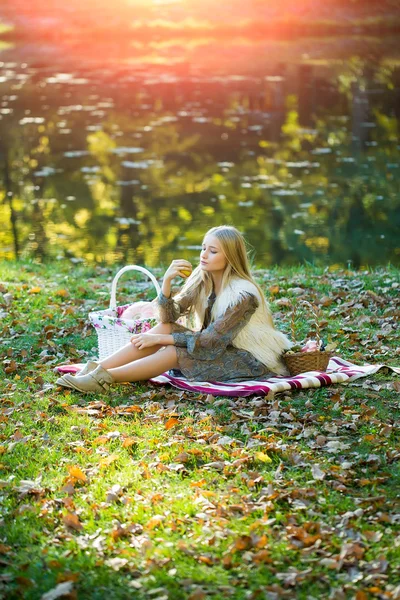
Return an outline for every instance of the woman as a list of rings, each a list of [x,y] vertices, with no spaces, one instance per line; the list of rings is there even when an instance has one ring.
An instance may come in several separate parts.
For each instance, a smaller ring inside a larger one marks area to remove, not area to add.
[[[200,256],[200,264],[192,273],[192,265],[184,259],[174,260],[165,273],[161,292],[158,297],[160,323],[148,332],[134,335],[131,342],[99,363],[89,362],[77,376],[65,375],[56,381],[61,385],[85,392],[105,392],[111,383],[147,380],[170,370],[177,370],[190,380],[205,381],[234,381],[264,379],[274,375],[287,374],[281,356],[291,344],[285,335],[275,329],[270,310],[261,289],[251,276],[244,238],[236,228],[229,226],[211,228],[205,235]],[[178,276],[187,278],[184,286],[175,298],[171,298],[171,282]],[[197,332],[174,322],[181,317],[197,322]]]

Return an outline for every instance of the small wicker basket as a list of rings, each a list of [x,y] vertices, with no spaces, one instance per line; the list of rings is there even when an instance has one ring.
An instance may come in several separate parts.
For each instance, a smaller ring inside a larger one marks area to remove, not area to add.
[[[147,275],[151,280],[155,288],[158,296],[161,290],[159,285],[153,274],[143,267],[135,265],[129,265],[119,270],[113,280],[111,288],[111,296],[109,309],[89,313],[89,320],[95,328],[98,336],[99,360],[102,360],[118,350],[129,342],[133,334],[148,330],[156,325],[157,321],[155,317],[149,317],[137,319],[124,319],[119,316],[122,307],[117,307],[116,298],[116,289],[117,283],[122,274],[128,271],[138,271]]]
[[[333,353],[329,351],[320,351],[304,352],[295,352],[291,354],[284,353],[283,357],[284,361],[289,371],[291,376],[310,371],[325,371],[329,363],[329,360]],[[309,308],[314,319],[315,336],[318,346],[320,346],[320,339],[319,312],[317,308],[307,301],[303,300],[298,303]],[[293,305],[291,320],[291,329],[292,339],[295,340],[295,320],[297,312],[297,307]]]

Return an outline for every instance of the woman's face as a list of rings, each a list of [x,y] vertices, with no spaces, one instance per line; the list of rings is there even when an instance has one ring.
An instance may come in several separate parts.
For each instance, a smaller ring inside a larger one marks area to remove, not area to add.
[[[202,246],[202,250],[200,254],[200,266],[202,270],[212,273],[223,272],[227,264],[227,260],[222,250],[221,245],[217,237],[210,234],[205,236]]]

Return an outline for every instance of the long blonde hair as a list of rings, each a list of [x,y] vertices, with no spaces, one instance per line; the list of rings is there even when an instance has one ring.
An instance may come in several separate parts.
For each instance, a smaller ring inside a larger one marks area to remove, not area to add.
[[[211,235],[215,236],[221,244],[221,249],[226,259],[227,263],[223,275],[221,285],[221,292],[226,288],[231,278],[236,277],[246,280],[254,284],[258,291],[262,302],[265,307],[266,303],[265,298],[262,290],[252,277],[250,270],[250,264],[247,252],[245,239],[238,229],[232,226],[226,225],[214,227],[207,231],[204,237]],[[212,276],[203,270],[198,266],[193,271],[176,297],[176,298],[185,297],[189,299],[189,313],[195,313],[200,314],[204,313],[206,302],[213,289],[213,283]]]

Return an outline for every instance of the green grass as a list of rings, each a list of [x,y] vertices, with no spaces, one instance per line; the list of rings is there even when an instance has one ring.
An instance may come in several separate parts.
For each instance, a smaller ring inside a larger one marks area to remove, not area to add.
[[[71,581],[72,599],[183,599],[352,598],[395,598],[400,579],[396,566],[400,561],[399,506],[399,395],[396,376],[383,372],[350,385],[283,393],[272,398],[212,398],[144,384],[114,386],[109,395],[87,397],[56,387],[53,366],[69,361],[82,362],[96,355],[96,334],[86,320],[89,310],[108,306],[108,287],[116,269],[12,261],[0,264],[0,345],[1,349],[0,478],[1,513],[0,550],[0,598],[37,600],[61,582]],[[309,266],[255,272],[271,302],[279,328],[289,332],[290,310],[281,299],[296,299],[296,288],[304,288],[303,297],[320,305],[324,339],[337,344],[341,357],[398,366],[399,271],[391,267],[360,272],[322,270]],[[147,296],[147,290],[126,277],[119,290],[119,303]],[[299,338],[310,333],[309,322],[303,316],[298,323]],[[178,421],[170,430],[165,425],[172,415]],[[317,465],[325,478],[315,479]],[[217,443],[228,436],[229,446]]]

